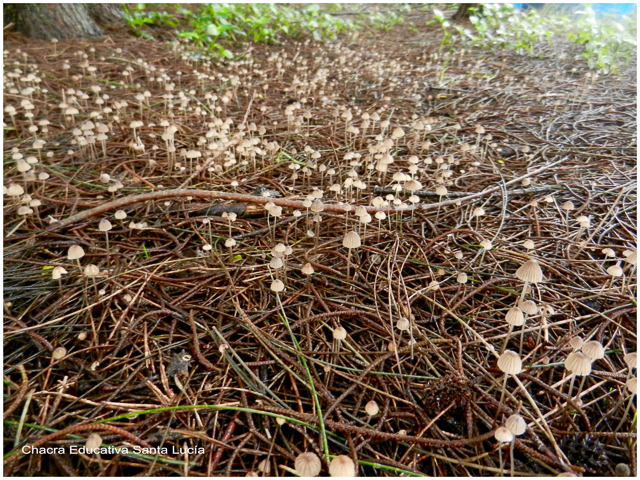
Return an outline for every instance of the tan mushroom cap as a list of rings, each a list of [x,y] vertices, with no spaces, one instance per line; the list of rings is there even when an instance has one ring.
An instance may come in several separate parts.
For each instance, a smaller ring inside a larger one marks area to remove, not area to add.
[[[634,352],[632,353],[628,353],[628,354],[624,356],[624,362],[626,363],[629,368],[637,368],[637,354],[638,353]]]
[[[592,360],[596,360],[604,358],[605,354],[604,348],[600,342],[596,341],[590,341],[585,343],[584,343],[581,349],[584,354]]]
[[[627,379],[626,385],[628,389],[632,394],[636,394],[637,392],[637,377],[633,377],[628,380]]]
[[[494,435],[494,436],[498,441],[502,443],[506,443],[511,442],[514,438],[514,436],[511,431],[507,428],[503,426],[500,427],[495,430]]]
[[[346,248],[350,249],[357,248],[361,246],[361,241],[360,237],[357,232],[351,231],[353,232],[350,232],[344,237],[343,242],[343,246]]]
[[[84,257],[85,253],[82,247],[78,245],[73,245],[69,248],[67,256],[69,260],[75,260]]]
[[[505,427],[515,436],[521,435],[525,432],[527,428],[527,424],[523,417],[517,414],[513,414],[507,419],[505,423]]]
[[[499,358],[497,364],[499,369],[506,374],[515,375],[519,374],[522,370],[522,362],[519,355],[515,351],[506,350]]]
[[[374,400],[370,400],[365,406],[365,411],[367,415],[372,416],[376,415],[379,411],[379,407],[376,401]]]
[[[294,465],[296,471],[300,477],[314,477],[318,475],[321,471],[322,466],[321,461],[315,453],[311,452],[304,452],[296,457]]]
[[[339,340],[345,340],[347,336],[347,331],[341,325],[333,330],[333,335],[334,339]]]
[[[329,465],[329,473],[331,477],[355,477],[356,470],[354,462],[352,461],[350,457],[343,455],[339,455],[332,459]]]
[[[534,301],[530,300],[525,300],[527,301],[521,302],[520,307],[522,311],[528,315],[534,315],[539,312],[538,311],[538,307],[536,303]]]
[[[565,368],[573,374],[577,376],[583,376],[591,374],[591,359],[583,353],[579,352],[574,352],[569,354],[565,361]]]
[[[517,278],[525,282],[536,284],[543,280],[543,273],[539,264],[536,260],[529,260],[519,267],[515,274]]]
[[[281,280],[277,279],[272,282],[271,287],[270,287],[272,291],[278,293],[284,291],[285,287],[284,283]]]
[[[523,325],[525,321],[523,312],[519,307],[514,307],[509,310],[505,316],[505,321],[510,325],[515,326],[519,326]]]

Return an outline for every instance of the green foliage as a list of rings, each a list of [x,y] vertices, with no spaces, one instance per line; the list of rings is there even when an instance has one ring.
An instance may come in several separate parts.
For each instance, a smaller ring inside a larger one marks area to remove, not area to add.
[[[122,14],[125,19],[136,35],[149,39],[153,39],[152,35],[142,29],[145,25],[152,26],[165,26],[176,27],[178,23],[173,16],[166,12],[146,11],[146,4],[142,3],[138,3],[133,11],[130,12],[126,5],[127,4],[122,4],[123,8]]]
[[[175,16],[165,12],[148,11],[145,4],[136,4],[135,10],[131,11],[123,4],[123,15],[136,35],[146,38],[153,38],[146,27],[170,26],[175,28],[177,37],[186,39],[199,48],[206,50],[210,55],[226,58],[233,58],[234,54],[229,48],[233,45],[245,41],[260,43],[279,42],[284,37],[300,38],[308,35],[316,40],[333,39],[345,32],[353,32],[364,27],[368,27],[387,31],[403,21],[403,13],[411,8],[407,5],[395,5],[391,8],[381,9],[377,6],[352,4],[348,6],[355,10],[343,15],[345,7],[340,4],[285,4],[263,3],[210,3],[197,5],[193,11],[179,4],[153,4],[171,7],[175,12]]]
[[[549,9],[543,10],[541,14],[534,10],[522,11],[509,4],[483,4],[481,11],[475,11],[470,20],[474,28],[475,32],[460,27],[456,28],[462,41],[486,48],[500,48],[513,49],[523,54],[536,55],[536,46],[551,44],[552,40],[564,37],[582,50],[581,55],[587,62],[589,68],[598,70],[604,73],[617,73],[620,60],[628,63],[631,57],[636,54],[637,11],[619,21],[611,17],[597,18],[593,9],[588,5],[584,5],[579,13],[573,14]],[[443,39],[443,44],[452,43],[451,33],[447,31]],[[439,20],[445,31],[444,20]]]

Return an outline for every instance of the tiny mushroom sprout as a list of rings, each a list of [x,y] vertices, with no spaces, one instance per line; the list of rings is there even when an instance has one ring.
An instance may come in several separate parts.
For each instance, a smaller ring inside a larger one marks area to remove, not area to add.
[[[83,257],[84,257],[85,253],[83,248],[79,245],[72,245],[68,250],[67,256],[69,260],[76,260],[78,267],[82,274],[82,268],[81,268],[79,259]]]
[[[366,412],[368,416],[375,416],[379,411],[379,407],[376,401],[374,400],[370,400],[365,406],[365,412]]]
[[[527,261],[522,265],[518,268],[515,274],[518,279],[525,282],[520,298],[521,302],[524,298],[529,283],[536,284],[543,280],[543,273],[538,262],[532,259]]]
[[[511,476],[514,477],[514,457],[513,448],[515,441],[515,436],[519,436],[525,433],[527,425],[523,417],[517,414],[514,414],[506,419],[504,426],[510,431],[513,436],[510,447],[510,458]]]
[[[623,359],[628,368],[627,377],[628,378],[631,376],[632,370],[637,368],[637,354],[638,353],[634,352],[633,353],[629,353],[625,355]]]
[[[522,369],[522,362],[519,355],[513,351],[507,350],[498,357],[497,367],[505,374],[502,387],[502,392],[501,397],[496,415],[496,419],[500,413],[505,393],[507,380],[509,375],[517,375],[521,373]]]
[[[565,361],[565,367],[572,375],[568,395],[571,399],[571,393],[573,388],[573,384],[576,376],[582,376],[583,378],[581,385],[576,397],[579,400],[581,390],[587,375],[588,376],[591,372],[592,368],[592,360],[588,356],[581,352],[573,352],[568,355]]]
[[[352,459],[345,455],[339,455],[332,459],[329,465],[329,473],[331,477],[355,477],[356,473],[356,467]]]
[[[321,461],[315,453],[311,452],[304,452],[297,456],[294,463],[297,474],[301,477],[314,477],[318,475],[321,471],[322,466]]]
[[[345,340],[347,336],[347,331],[341,325],[333,330],[333,338],[339,341]]]
[[[91,452],[96,449],[97,449],[102,445],[103,441],[102,437],[100,435],[96,433],[91,433],[87,438],[85,445],[86,449]]]
[[[505,316],[505,320],[509,326],[508,332],[505,338],[505,341],[502,348],[503,352],[506,348],[510,336],[514,327],[519,326],[523,326],[525,322],[523,311],[517,307],[513,307],[508,310]]]
[[[361,246],[361,241],[360,237],[357,232],[351,231],[344,236],[343,242],[343,246],[348,249],[347,270],[347,279],[350,275],[350,263],[351,263],[350,259],[352,250]]]
[[[98,227],[100,231],[105,233],[106,239],[106,248],[108,252],[109,250],[109,238],[108,233],[113,227],[111,223],[108,219],[105,218],[100,221]]]
[[[498,450],[499,452],[499,460],[501,476],[503,476],[503,471],[502,448],[502,444],[511,444],[514,439],[514,435],[509,429],[503,426],[497,428],[494,434],[495,439],[499,442]]]

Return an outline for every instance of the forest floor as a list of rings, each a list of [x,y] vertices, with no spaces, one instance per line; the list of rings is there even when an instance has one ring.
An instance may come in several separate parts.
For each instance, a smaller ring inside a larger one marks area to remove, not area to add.
[[[621,75],[593,77],[569,47],[543,47],[537,58],[505,51],[467,50],[445,53],[426,27],[411,31],[401,24],[388,33],[371,32],[337,42],[288,41],[280,45],[254,45],[233,61],[210,60],[183,47],[112,33],[98,41],[49,44],[8,36],[4,48],[4,427],[5,473],[17,476],[292,475],[300,452],[314,452],[321,460],[321,475],[328,475],[331,458],[344,455],[357,463],[359,476],[545,476],[571,473],[582,475],[636,474],[635,382],[630,377],[636,349],[636,77],[632,66]],[[527,431],[510,442],[495,432],[516,412],[526,421]],[[540,264],[544,278],[528,287],[514,274],[530,258]],[[575,361],[587,358],[590,374],[573,377],[564,364],[571,352]],[[129,450],[72,455],[71,446],[99,445]],[[512,373],[497,361],[506,347],[523,365]],[[23,454],[23,447],[65,447],[49,455]],[[506,313],[526,315],[510,327]]]

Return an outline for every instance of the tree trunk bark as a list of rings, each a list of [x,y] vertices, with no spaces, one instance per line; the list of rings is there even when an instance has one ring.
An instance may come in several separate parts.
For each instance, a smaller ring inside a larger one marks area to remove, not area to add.
[[[3,9],[5,26],[10,22],[14,23],[14,30],[18,31],[33,39],[46,40],[68,40],[74,38],[97,38],[103,34],[99,24],[110,24],[122,19],[119,6],[115,4],[84,4],[53,3],[49,4],[4,4]]]
[[[451,19],[456,20],[464,20],[469,18],[472,12],[469,8],[474,8],[478,9],[481,4],[475,3],[460,3],[458,8],[456,12]]]

